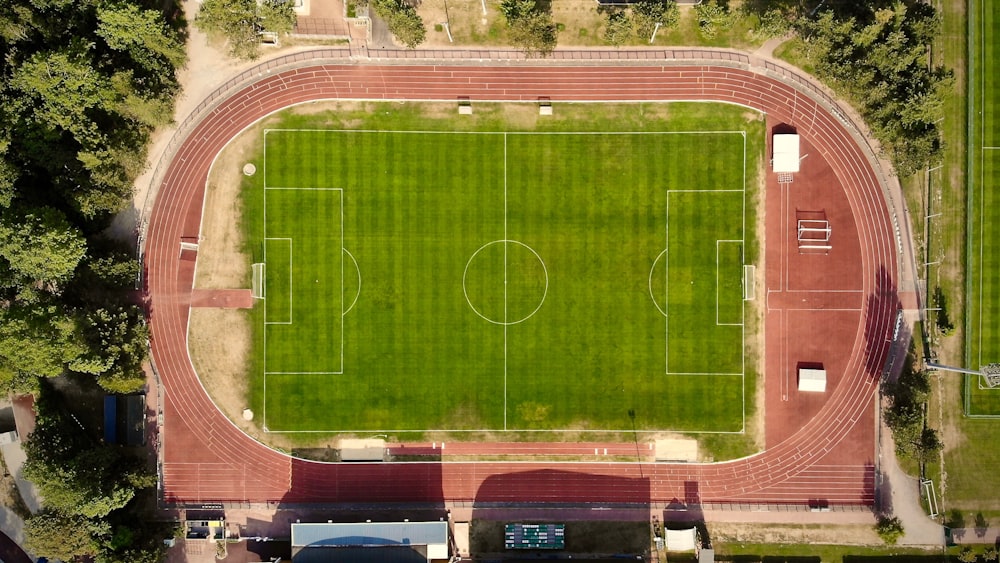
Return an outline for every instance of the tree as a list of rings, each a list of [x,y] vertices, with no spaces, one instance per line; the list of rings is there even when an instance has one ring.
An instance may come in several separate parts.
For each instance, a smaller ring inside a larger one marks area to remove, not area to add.
[[[78,556],[93,556],[97,554],[100,542],[109,533],[108,524],[99,521],[95,521],[79,516],[61,514],[50,510],[46,510],[25,520],[26,548],[37,555],[65,561],[72,561]]]
[[[63,514],[77,515],[89,518],[103,518],[113,511],[123,507],[135,496],[135,491],[127,481],[121,477],[121,469],[114,466],[122,460],[107,446],[85,449],[57,464],[45,462],[43,456],[30,455],[24,466],[24,475],[36,485],[47,507]],[[40,444],[35,448],[44,448],[47,444]],[[28,443],[35,441],[34,436]]]
[[[724,30],[729,28],[732,23],[732,16],[727,6],[718,2],[718,0],[709,0],[695,6],[695,12],[698,20],[699,28],[699,32],[704,36],[710,38],[716,36],[719,30]]]
[[[895,545],[904,533],[902,523],[898,517],[879,516],[875,527],[875,531],[884,542],[889,545]]]
[[[502,0],[500,10],[508,25],[508,37],[512,45],[516,46],[530,56],[535,54],[546,56],[554,50],[557,42],[557,30],[549,12],[540,10],[537,6],[535,0]]]
[[[75,318],[67,314],[49,298],[43,298],[37,303],[14,303],[5,308],[0,307],[0,366],[4,367],[8,378],[0,383],[7,384],[18,374],[26,374],[37,377],[53,377],[61,374],[88,351]]]
[[[862,115],[901,176],[908,176],[941,158],[942,146],[937,122],[942,114],[943,98],[953,87],[952,74],[941,67],[930,64],[927,47],[940,31],[940,18],[931,4],[910,3],[897,0],[881,7],[856,2],[849,17],[830,9],[811,17],[798,19],[796,24],[806,43],[818,73],[824,78],[830,80],[858,104]]]
[[[97,11],[98,25],[96,34],[103,39],[110,49],[125,53],[143,69],[153,72],[170,72],[184,65],[186,59],[183,44],[173,31],[168,28],[159,13],[152,10],[144,10],[133,4],[128,3],[108,2],[99,5]]]
[[[605,11],[606,19],[604,33],[604,40],[609,43],[615,46],[619,46],[627,42],[633,35],[633,27],[631,18],[626,10],[613,8]]]
[[[940,452],[944,447],[936,430],[929,428],[924,428],[920,434],[919,443],[917,448],[918,456],[921,461],[926,461],[930,460]]]
[[[146,356],[146,343],[148,332],[142,320],[142,312],[136,307],[122,307],[114,309],[100,309],[87,315],[83,323],[83,332],[87,335],[89,349],[94,352],[93,363],[86,372],[97,374],[99,386],[112,393],[130,393],[141,389],[145,383],[145,376],[141,365]]]
[[[6,259],[11,269],[29,283],[56,284],[69,279],[86,252],[86,243],[79,231],[71,226],[63,213],[51,208],[42,208],[25,211],[16,219],[9,216],[0,219],[0,257]]]
[[[422,20],[413,6],[404,0],[373,0],[372,6],[378,16],[385,20],[388,28],[399,41],[409,48],[414,48],[425,40],[426,30]]]
[[[213,37],[224,39],[228,44],[230,55],[236,58],[252,60],[259,56],[259,42],[260,22],[258,17],[256,0],[206,0],[202,3],[195,20],[195,24],[207,34]]]
[[[296,17],[291,1],[278,0],[204,0],[194,22],[197,26],[211,36],[225,39],[228,43],[230,55],[238,58],[251,60],[259,57],[260,32],[270,31],[282,34],[288,33],[294,28]]]
[[[631,5],[632,19],[638,40],[647,40],[651,38],[657,23],[661,24],[661,28],[671,28],[677,25],[679,18],[679,8],[674,0],[641,0]]]
[[[298,19],[293,8],[293,3],[287,0],[262,0],[258,5],[259,26],[264,30],[281,34],[286,34],[291,32],[294,28]]]
[[[790,31],[792,27],[792,19],[786,11],[780,8],[771,8],[764,11],[758,15],[751,12],[747,4],[742,5],[745,14],[750,15],[750,21],[754,23],[750,33],[752,37],[763,38],[781,37]]]

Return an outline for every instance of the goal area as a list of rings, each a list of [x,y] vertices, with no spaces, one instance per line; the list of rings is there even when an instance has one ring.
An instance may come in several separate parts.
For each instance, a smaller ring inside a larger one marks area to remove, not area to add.
[[[264,299],[264,271],[265,263],[254,263],[252,266],[252,280],[251,291],[253,299]]]

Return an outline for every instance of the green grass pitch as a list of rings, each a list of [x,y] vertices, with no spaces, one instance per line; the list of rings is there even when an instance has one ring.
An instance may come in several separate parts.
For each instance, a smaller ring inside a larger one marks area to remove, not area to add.
[[[746,329],[741,270],[754,246],[747,187],[755,183],[759,144],[742,130],[699,131],[687,123],[683,132],[593,132],[429,131],[271,129],[265,132],[263,171],[250,181],[245,212],[256,259],[266,261],[265,299],[256,306],[255,386],[267,430],[274,432],[474,431],[655,430],[742,432],[749,384],[744,359]]]
[[[995,70],[1000,61],[1000,20],[990,2],[980,0],[970,4],[972,74],[970,78],[971,95],[970,152],[969,260],[968,342],[969,366],[973,368],[1000,361],[1000,243],[1000,144],[1000,93],[996,90],[1000,86]],[[978,377],[966,376],[965,411],[969,416],[1000,416],[1000,389],[981,389]]]

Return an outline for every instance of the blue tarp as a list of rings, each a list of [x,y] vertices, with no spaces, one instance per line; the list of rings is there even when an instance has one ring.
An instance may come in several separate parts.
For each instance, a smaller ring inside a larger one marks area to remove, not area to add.
[[[113,444],[117,443],[117,398],[109,395],[104,397],[104,441],[108,444]]]

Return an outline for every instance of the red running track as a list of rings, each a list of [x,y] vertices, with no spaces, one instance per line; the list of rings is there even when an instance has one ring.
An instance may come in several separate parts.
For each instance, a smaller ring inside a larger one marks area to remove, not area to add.
[[[897,266],[892,225],[875,169],[842,123],[812,99],[780,81],[747,70],[708,66],[522,67],[317,65],[268,75],[226,98],[189,133],[167,168],[149,222],[145,252],[153,356],[164,388],[163,500],[176,503],[285,501],[289,502],[468,501],[667,502],[677,500],[796,503],[822,498],[832,503],[872,503],[874,494],[874,472],[870,463],[839,464],[831,452],[871,410],[874,391],[889,351],[898,302],[895,291]],[[620,100],[710,100],[740,104],[766,113],[770,120],[792,124],[828,162],[845,190],[859,228],[865,308],[845,374],[818,413],[785,440],[752,457],[718,464],[482,462],[363,464],[326,464],[295,459],[270,449],[243,434],[220,413],[202,388],[187,353],[186,333],[194,263],[189,252],[181,253],[179,243],[198,237],[203,192],[210,165],[223,146],[249,124],[288,105],[322,99],[401,99],[454,101],[461,96],[475,100],[536,101],[542,96],[553,101]]]

